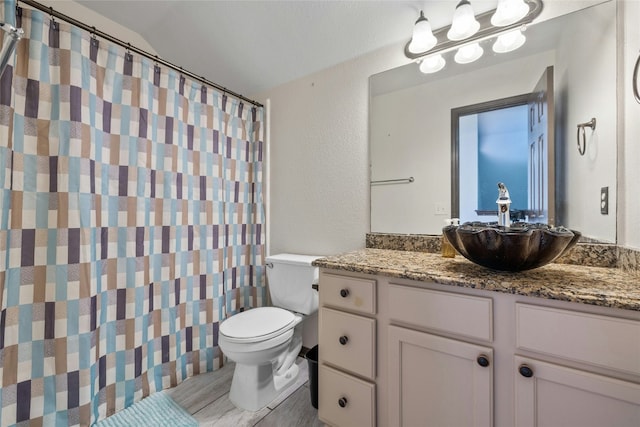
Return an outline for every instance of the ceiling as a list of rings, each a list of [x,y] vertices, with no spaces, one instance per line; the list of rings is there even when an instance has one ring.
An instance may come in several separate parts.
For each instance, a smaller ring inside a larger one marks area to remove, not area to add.
[[[130,1],[108,0],[78,0],[79,3],[141,35],[156,51],[160,57],[233,91],[250,96],[392,44],[410,40],[413,25],[422,8],[435,29],[448,25],[458,0],[378,1],[301,0],[293,1],[268,0],[256,1],[217,1],[138,0]],[[476,14],[494,8],[497,0],[475,0],[473,4]]]

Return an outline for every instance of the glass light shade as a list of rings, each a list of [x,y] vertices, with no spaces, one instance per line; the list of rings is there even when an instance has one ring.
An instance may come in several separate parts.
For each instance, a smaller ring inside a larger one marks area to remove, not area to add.
[[[498,27],[507,26],[517,22],[525,16],[529,11],[529,6],[522,0],[498,0],[497,8],[491,19],[491,24]]]
[[[446,62],[442,56],[442,55],[438,54],[438,55],[431,56],[424,59],[420,64],[419,68],[421,72],[427,74],[434,73],[440,70],[445,66]]]
[[[472,7],[468,0],[462,0],[457,6],[453,16],[452,24],[447,34],[448,39],[456,41],[465,39],[475,34],[479,30],[480,26],[479,22],[476,19]]]
[[[459,48],[455,55],[454,59],[457,63],[461,64],[465,64],[473,62],[480,58],[483,54],[483,50],[481,46],[477,43],[473,43]]]
[[[436,37],[433,35],[430,23],[424,16],[421,10],[419,19],[415,23],[413,31],[412,39],[408,47],[408,50],[413,53],[420,53],[428,51],[436,45],[437,41]]]
[[[516,31],[506,33],[499,36],[496,41],[493,45],[493,51],[497,53],[504,53],[512,51],[517,49],[522,46],[526,42],[526,38],[519,29]]]

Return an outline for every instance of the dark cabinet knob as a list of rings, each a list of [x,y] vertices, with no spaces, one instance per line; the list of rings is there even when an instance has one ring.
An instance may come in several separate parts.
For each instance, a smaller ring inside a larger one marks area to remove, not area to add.
[[[477,357],[477,363],[482,367],[488,367],[490,364],[490,362],[487,356],[483,354],[482,354]]]
[[[524,377],[529,378],[533,376],[533,370],[528,366],[524,364],[522,365],[520,365],[519,370],[518,368],[520,374]]]
[[[339,341],[341,345],[345,345],[347,344],[349,339],[348,338],[347,336],[340,336],[339,339]]]
[[[350,295],[349,289],[344,288],[346,289],[341,289],[340,292],[341,297],[345,298],[349,296],[349,293]]]
[[[346,397],[341,397],[338,401],[338,405],[342,408],[344,408],[346,407],[348,402]]]

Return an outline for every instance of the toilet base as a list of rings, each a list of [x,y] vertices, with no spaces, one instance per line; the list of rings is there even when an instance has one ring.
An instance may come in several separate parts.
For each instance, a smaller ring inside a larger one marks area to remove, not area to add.
[[[294,362],[286,372],[281,375],[274,374],[273,364],[259,365],[248,365],[236,363],[229,398],[234,405],[239,408],[250,411],[256,411],[264,407],[271,402],[282,392],[297,379],[299,372],[299,367]]]

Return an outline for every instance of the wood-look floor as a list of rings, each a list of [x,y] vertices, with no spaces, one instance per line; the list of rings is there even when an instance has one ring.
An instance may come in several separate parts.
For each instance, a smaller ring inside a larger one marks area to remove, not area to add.
[[[256,412],[245,411],[237,408],[232,404],[228,397],[235,364],[231,363],[216,371],[195,376],[186,380],[168,392],[172,399],[198,420],[200,426],[233,427],[320,427],[324,425],[318,420],[317,411],[311,404],[308,380],[308,370],[307,361],[299,357],[296,362],[301,370],[297,381],[266,407]]]

